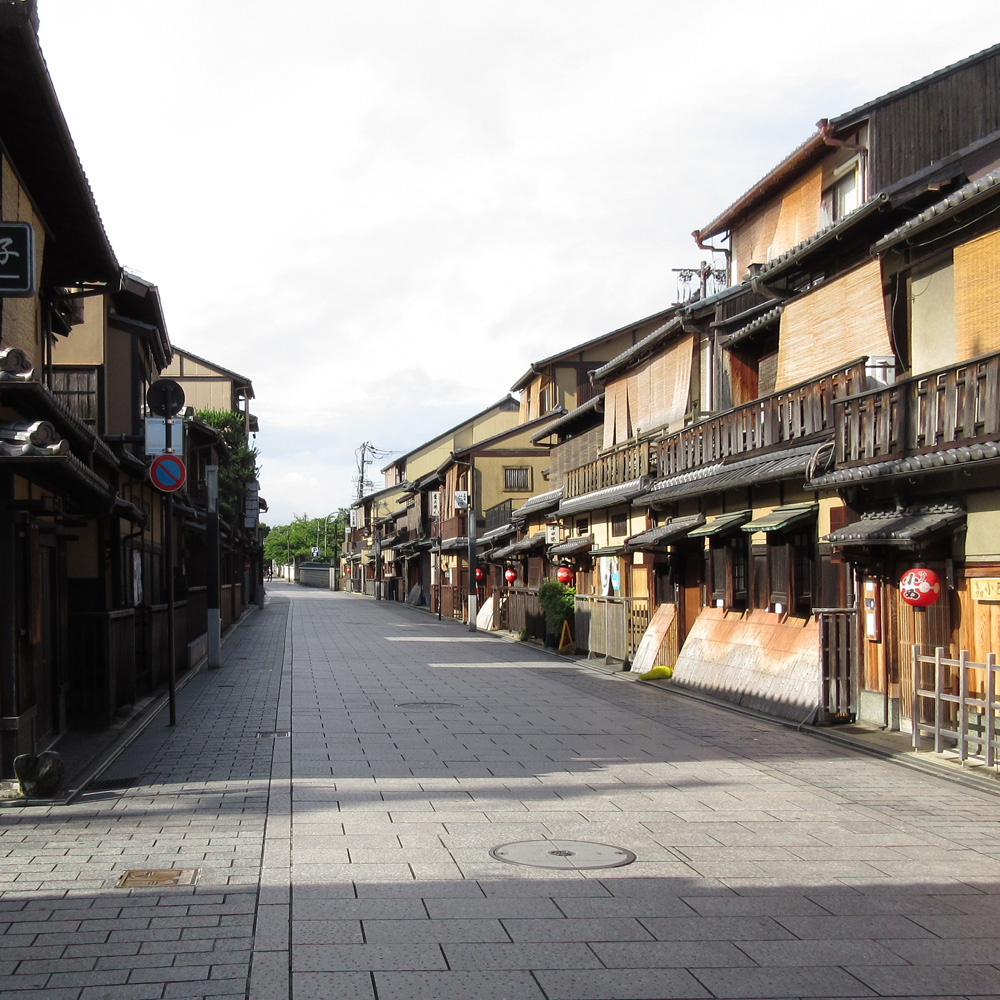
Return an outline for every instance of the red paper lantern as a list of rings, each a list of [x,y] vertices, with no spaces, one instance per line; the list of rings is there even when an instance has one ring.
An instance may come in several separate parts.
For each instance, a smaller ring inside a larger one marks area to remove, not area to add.
[[[505,572],[504,576],[508,584],[512,584],[516,581],[517,577],[517,571],[512,568],[508,568]]]
[[[485,574],[481,567],[477,567],[475,571],[475,575],[476,579],[480,581],[483,580]]]
[[[941,595],[942,588],[940,579],[937,573],[930,569],[921,567],[915,567],[905,572],[899,582],[900,595],[904,602],[915,607],[926,607],[935,603]]]
[[[556,575],[558,582],[567,585],[573,580],[574,575],[571,569],[566,566],[560,566],[557,570]]]

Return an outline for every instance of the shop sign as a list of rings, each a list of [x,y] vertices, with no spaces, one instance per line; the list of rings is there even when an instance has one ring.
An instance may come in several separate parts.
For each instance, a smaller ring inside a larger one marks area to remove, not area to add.
[[[973,578],[969,580],[972,599],[977,602],[994,601],[1000,601],[1000,578]]]

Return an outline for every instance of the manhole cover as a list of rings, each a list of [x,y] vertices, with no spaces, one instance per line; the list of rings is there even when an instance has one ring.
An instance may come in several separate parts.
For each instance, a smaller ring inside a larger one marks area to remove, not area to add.
[[[395,707],[405,709],[426,709],[430,710],[448,708],[457,708],[461,706],[457,703],[445,702],[407,702],[405,703],[397,703]]]
[[[116,884],[116,888],[154,888],[174,886],[190,886],[196,884],[200,873],[200,869],[146,869],[125,871]]]
[[[286,730],[278,730],[274,731],[261,731],[256,734],[256,738],[260,739],[271,738],[287,738],[290,736],[290,732]]]
[[[566,870],[603,868],[624,866],[637,860],[635,854],[623,848],[596,843],[560,840],[556,841],[533,841],[512,843],[493,848],[489,853],[496,859],[519,865]]]

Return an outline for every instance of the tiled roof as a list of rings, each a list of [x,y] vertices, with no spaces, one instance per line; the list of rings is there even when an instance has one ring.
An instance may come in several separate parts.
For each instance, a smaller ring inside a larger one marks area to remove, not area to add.
[[[634,359],[639,357],[676,332],[681,331],[682,325],[680,317],[675,316],[634,345],[603,366],[593,372],[593,381],[604,381],[608,376],[626,365]]]
[[[934,505],[912,506],[907,508],[864,513],[859,521],[831,532],[826,538],[833,546],[872,545],[911,548],[926,540],[956,529],[964,523],[966,515],[964,510],[956,505],[943,503]]]
[[[645,492],[652,483],[652,476],[643,477],[568,499],[562,500],[556,512],[561,515],[583,512],[610,506],[628,501]]]
[[[837,487],[843,484],[873,480],[938,470],[948,467],[986,461],[996,461],[1000,456],[1000,441],[988,441],[978,444],[958,447],[897,459],[893,459],[837,470],[814,477],[806,484],[811,488]]]
[[[810,459],[820,445],[816,441],[777,452],[769,452],[752,458],[703,466],[656,482],[648,493],[641,497],[637,504],[655,504],[708,492],[720,492],[727,489],[739,488],[759,483],[804,475]]]
[[[874,244],[873,251],[877,253],[905,240],[938,221],[980,200],[1000,193],[1000,168],[964,185],[888,234]]]
[[[626,539],[626,548],[636,550],[651,546],[661,546],[684,537],[692,530],[705,524],[705,515],[700,513],[683,517],[670,519],[666,524],[654,527]]]

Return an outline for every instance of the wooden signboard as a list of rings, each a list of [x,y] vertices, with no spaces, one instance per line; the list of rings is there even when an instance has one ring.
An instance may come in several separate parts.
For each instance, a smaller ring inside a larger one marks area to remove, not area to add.
[[[1000,578],[970,578],[969,582],[971,595],[973,600],[978,602],[991,601],[1000,601]]]

